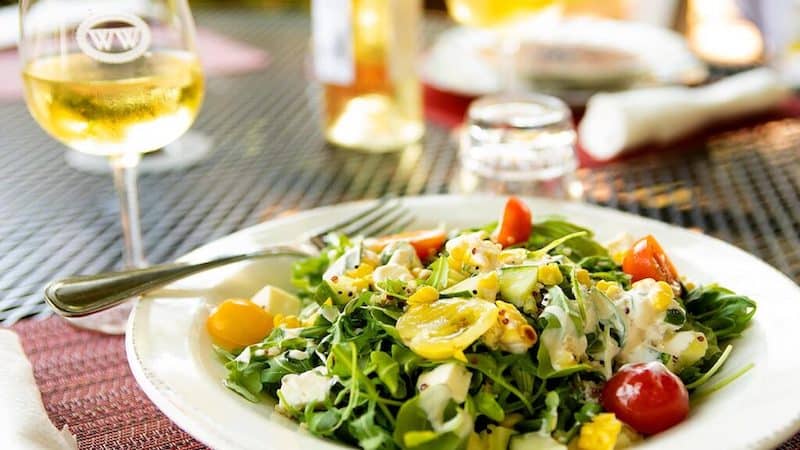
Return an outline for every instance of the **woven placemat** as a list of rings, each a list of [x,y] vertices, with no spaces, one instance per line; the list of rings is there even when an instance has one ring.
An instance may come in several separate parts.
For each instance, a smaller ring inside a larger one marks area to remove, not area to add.
[[[80,449],[107,449],[111,450],[138,449],[205,449],[206,447],[181,430],[156,408],[137,385],[127,363],[124,346],[124,338],[119,336],[107,336],[74,328],[61,319],[53,317],[42,321],[22,321],[12,328],[19,333],[24,349],[31,361],[46,410],[55,426],[61,428],[66,424],[77,437]],[[782,450],[800,450],[800,432],[778,448]]]
[[[62,319],[54,317],[41,321],[23,321],[12,327],[20,336],[23,347],[31,362],[47,413],[56,427],[60,428],[66,425],[77,435],[80,449],[153,449],[205,449],[206,447],[181,430],[156,408],[137,385],[127,363],[123,336],[107,336],[74,328]]]

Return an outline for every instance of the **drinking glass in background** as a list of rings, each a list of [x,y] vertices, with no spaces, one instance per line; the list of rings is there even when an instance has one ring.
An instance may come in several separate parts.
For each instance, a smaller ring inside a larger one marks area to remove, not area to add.
[[[557,198],[579,198],[582,194],[581,184],[575,180],[574,175],[577,165],[575,154],[576,135],[570,109],[563,101],[551,96],[529,93],[513,93],[484,97],[473,102],[468,109],[461,135],[460,147],[461,171],[456,180],[455,189],[468,192],[479,191],[535,195]]]
[[[123,257],[126,268],[145,267],[139,219],[136,170],[142,154],[156,150],[176,140],[191,126],[201,105],[203,94],[203,77],[195,49],[195,30],[188,4],[185,0],[113,0],[101,2],[88,2],[80,0],[22,0],[20,7],[21,20],[20,53],[22,60],[26,102],[31,115],[47,133],[67,146],[80,152],[107,157],[113,169],[114,184],[119,197],[124,244]],[[71,321],[78,326],[112,334],[123,333],[131,307],[129,302],[105,312]]]
[[[517,77],[516,58],[519,47],[519,39],[508,25],[561,2],[550,0],[447,0],[448,11],[455,21],[465,25],[496,30],[499,39],[503,88],[503,93],[483,97],[473,102],[468,110],[461,136],[459,155],[461,163],[461,170],[454,181],[453,189],[464,192],[484,191],[541,195],[558,198],[576,198],[582,195],[581,185],[575,181],[574,172],[577,167],[575,152],[576,136],[570,110],[564,102],[551,96],[521,92]]]

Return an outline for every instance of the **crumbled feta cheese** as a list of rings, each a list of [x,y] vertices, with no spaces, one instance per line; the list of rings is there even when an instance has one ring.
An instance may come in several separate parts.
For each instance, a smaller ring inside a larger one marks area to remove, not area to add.
[[[422,279],[426,279],[432,275],[432,271],[428,269],[414,269],[416,270],[412,270],[412,272],[417,278]]]
[[[309,354],[305,351],[298,350],[294,349],[287,351],[287,356],[292,359],[297,360],[304,360],[309,358]]]
[[[284,339],[291,339],[295,338],[300,337],[300,335],[303,330],[303,328],[284,328]]]
[[[489,240],[483,238],[483,232],[476,232],[462,235],[452,239],[446,243],[446,249],[449,255],[448,260],[449,264],[454,268],[458,270],[464,270],[472,273],[487,272],[498,268],[501,264],[500,257],[501,249],[500,245]]]
[[[242,363],[247,364],[250,362],[251,356],[251,349],[250,347],[246,347],[236,358],[235,360]]]
[[[373,267],[376,267],[380,265],[380,258],[378,254],[371,250],[367,248],[362,248],[361,261],[368,264]]]
[[[463,365],[451,362],[440,365],[436,367],[432,370],[424,373],[418,378],[417,386],[418,390],[422,391],[434,385],[442,385],[448,388],[452,397],[457,403],[461,403],[465,401],[471,380],[471,374]]]
[[[408,269],[421,267],[421,263],[413,246],[406,242],[397,242],[389,245],[384,251],[386,254],[390,254],[387,264],[393,264],[402,266]]]
[[[388,264],[386,265],[380,266],[375,269],[372,275],[373,281],[376,285],[387,280],[399,280],[404,282],[408,282],[414,279],[414,278],[409,269],[403,266],[395,264]]]
[[[301,409],[310,404],[323,402],[328,395],[331,387],[336,381],[335,379],[324,375],[324,368],[317,368],[298,374],[289,374],[284,376],[281,380],[281,386],[279,390],[283,401],[293,408],[297,409]]]
[[[299,299],[293,295],[283,290],[273,286],[267,285],[256,293],[252,298],[252,302],[260,306],[269,312],[274,315],[281,314],[285,316],[294,315],[299,315],[301,304]]]

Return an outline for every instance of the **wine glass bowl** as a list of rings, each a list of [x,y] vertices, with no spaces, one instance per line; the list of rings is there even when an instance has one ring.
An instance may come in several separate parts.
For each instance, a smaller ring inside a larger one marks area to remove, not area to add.
[[[204,80],[195,49],[195,26],[186,0],[121,0],[99,1],[64,0],[22,0],[20,4],[20,53],[22,61],[26,103],[33,118],[47,133],[75,151],[109,157],[119,198],[124,242],[124,262],[127,267],[140,267],[145,265],[141,239],[136,183],[136,167],[143,153],[159,149],[179,138],[193,123],[203,100]],[[129,305],[122,305],[119,310],[83,319],[82,326],[107,332],[122,333]]]

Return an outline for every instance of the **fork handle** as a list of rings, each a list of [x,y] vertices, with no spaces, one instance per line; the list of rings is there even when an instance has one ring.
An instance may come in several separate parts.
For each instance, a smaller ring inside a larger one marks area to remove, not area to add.
[[[52,282],[45,287],[45,301],[60,315],[66,317],[81,317],[105,310],[179,279],[207,270],[225,265],[250,259],[277,256],[291,256],[306,257],[310,254],[298,246],[284,245],[276,245],[254,252],[221,257],[198,263],[188,263],[178,262],[161,264],[139,269],[108,272],[91,275],[73,276]]]

